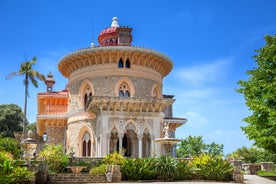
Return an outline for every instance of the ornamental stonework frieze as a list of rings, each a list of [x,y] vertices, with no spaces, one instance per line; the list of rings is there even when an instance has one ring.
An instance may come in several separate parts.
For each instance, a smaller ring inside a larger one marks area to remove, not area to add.
[[[155,70],[162,75],[162,77],[166,76],[171,70],[173,65],[171,60],[168,57],[161,53],[150,49],[141,48],[141,47],[113,46],[114,47],[93,47],[80,50],[71,53],[62,58],[59,63],[59,70],[65,77],[69,77],[73,72],[81,68],[92,65],[111,63],[116,63],[120,58],[124,58],[128,57],[134,65],[143,65],[151,68]],[[117,54],[116,59],[111,53]]]

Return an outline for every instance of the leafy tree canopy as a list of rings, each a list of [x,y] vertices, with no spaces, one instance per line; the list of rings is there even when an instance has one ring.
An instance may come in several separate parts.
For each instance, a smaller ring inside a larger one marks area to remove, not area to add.
[[[23,114],[22,109],[18,106],[14,104],[3,104],[1,105],[0,106],[0,132],[3,136],[4,137],[14,137],[13,132],[18,132],[22,131]]]
[[[244,96],[246,104],[252,112],[253,114],[243,119],[249,124],[245,127],[241,127],[250,140],[254,140],[256,146],[260,147],[272,152],[276,153],[276,35],[273,36],[265,36],[266,45],[260,49],[256,50],[257,54],[254,56],[257,67],[247,71],[249,78],[246,82],[242,80],[237,83],[242,87],[236,91],[245,95]]]
[[[177,152],[177,156],[179,157],[194,156],[199,155],[203,153],[206,153],[212,156],[219,156],[223,155],[223,151],[224,145],[222,144],[217,144],[213,142],[210,144],[205,144],[203,140],[202,136],[193,136],[189,135],[186,139],[181,140],[181,141],[178,145]]]

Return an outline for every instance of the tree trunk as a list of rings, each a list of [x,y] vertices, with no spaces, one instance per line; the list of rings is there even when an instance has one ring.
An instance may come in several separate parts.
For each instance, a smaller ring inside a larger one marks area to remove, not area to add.
[[[24,107],[24,111],[23,124],[22,139],[25,139],[26,133],[26,132],[27,116],[26,118],[27,111],[27,107],[28,91],[28,75],[26,72],[25,77],[25,83],[24,81],[25,85],[25,96]]]

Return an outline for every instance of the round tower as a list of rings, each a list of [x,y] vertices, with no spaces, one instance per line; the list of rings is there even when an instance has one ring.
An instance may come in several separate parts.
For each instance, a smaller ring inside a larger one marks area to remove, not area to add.
[[[132,39],[131,28],[124,26],[119,26],[118,17],[113,17],[111,26],[101,31],[98,37],[98,41],[100,45],[82,49],[69,53],[60,60],[58,66],[59,70],[68,80],[69,102],[68,106],[67,139],[67,147],[74,150],[78,156],[103,156],[108,153],[116,151],[125,150],[125,155],[128,156],[138,157],[151,156],[160,154],[160,148],[154,144],[154,139],[162,136],[161,124],[163,116],[162,111],[173,103],[175,99],[163,97],[162,93],[163,83],[163,78],[172,70],[173,64],[171,60],[164,54],[154,50],[131,45]]]

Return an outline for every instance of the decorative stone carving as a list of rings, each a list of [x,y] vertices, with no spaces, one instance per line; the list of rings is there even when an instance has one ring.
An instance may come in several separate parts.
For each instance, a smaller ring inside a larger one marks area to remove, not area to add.
[[[132,123],[128,123],[125,128],[127,130],[131,130],[136,131],[136,128],[134,124]]]

